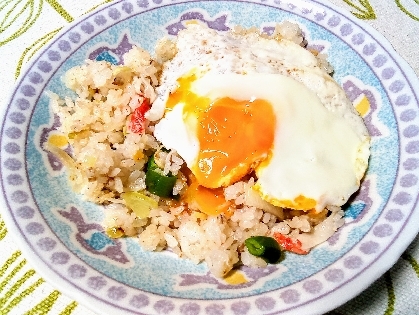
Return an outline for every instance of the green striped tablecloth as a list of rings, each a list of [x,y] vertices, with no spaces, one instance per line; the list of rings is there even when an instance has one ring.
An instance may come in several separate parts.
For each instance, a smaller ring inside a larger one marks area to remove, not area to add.
[[[2,62],[0,69],[1,84],[0,89],[1,111],[5,107],[6,98],[22,68],[34,55],[45,44],[64,26],[98,6],[111,1],[93,0],[89,1],[75,0],[70,1],[60,0],[0,0],[0,54]],[[43,279],[21,251],[16,243],[16,236],[7,231],[7,226],[1,218],[1,212],[5,210],[3,205],[0,205],[0,315],[13,314],[20,315],[25,314],[69,314],[96,315],[92,312],[55,289],[54,284]],[[419,315],[419,241],[417,237],[394,267],[373,284],[359,296],[333,311],[328,315],[372,314],[393,315]],[[415,72],[419,75],[419,0],[331,0],[335,5],[348,9],[358,18],[363,20],[381,32],[392,44],[397,52],[411,65]]]

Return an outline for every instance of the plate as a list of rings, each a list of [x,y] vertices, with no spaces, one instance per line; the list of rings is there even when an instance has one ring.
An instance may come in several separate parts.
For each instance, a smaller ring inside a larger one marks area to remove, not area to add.
[[[62,291],[100,314],[235,314],[319,314],[335,308],[359,293],[392,266],[418,232],[419,210],[417,206],[419,186],[419,148],[418,81],[413,72],[382,36],[346,12],[318,1],[197,1],[139,0],[115,2],[86,15],[55,37],[24,71],[11,96],[2,122],[0,161],[2,169],[1,186],[7,210],[6,219],[32,262],[42,274]],[[89,58],[119,63],[123,55],[134,43],[152,52],[158,38],[174,35],[192,20],[224,32],[237,23],[246,27],[257,26],[269,33],[277,21],[290,20],[300,24],[311,47],[327,54],[335,70],[334,76],[364,118],[372,138],[370,165],[360,190],[346,206],[345,224],[333,237],[304,256],[289,254],[279,265],[271,265],[264,269],[242,269],[248,281],[233,283],[213,278],[204,264],[197,265],[178,258],[169,252],[155,253],[145,252],[131,239],[112,240],[106,237],[101,226],[102,213],[98,206],[85,202],[71,191],[62,164],[44,150],[43,144],[59,123],[49,107],[46,92],[52,91],[62,96],[73,96],[62,84],[61,78],[65,71]]]

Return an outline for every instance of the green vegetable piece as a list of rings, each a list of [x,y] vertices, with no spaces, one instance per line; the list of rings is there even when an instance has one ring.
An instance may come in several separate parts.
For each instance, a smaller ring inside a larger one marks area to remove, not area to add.
[[[277,241],[271,237],[261,236],[255,236],[249,238],[245,240],[245,244],[248,249],[249,253],[255,256],[259,257],[263,259],[268,263],[277,263],[281,256],[281,252],[280,247]]]
[[[145,181],[147,189],[152,193],[161,197],[167,197],[171,196],[176,180],[176,176],[170,176],[164,175],[162,171],[158,169],[148,169],[146,173],[146,177]]]
[[[152,198],[147,196],[140,192],[128,192],[120,194],[125,202],[127,206],[135,213],[138,218],[142,219],[148,217],[151,209],[158,207],[158,202]]]
[[[153,169],[151,170],[158,169],[159,169],[159,166],[156,164],[154,155],[152,155],[148,161],[147,166],[148,169]]]
[[[152,156],[148,163],[148,170],[147,168],[145,183],[148,191],[152,193],[161,197],[168,197],[172,195],[173,188],[176,182],[177,177],[170,174],[167,175],[163,174],[163,172],[154,161],[154,156]]]

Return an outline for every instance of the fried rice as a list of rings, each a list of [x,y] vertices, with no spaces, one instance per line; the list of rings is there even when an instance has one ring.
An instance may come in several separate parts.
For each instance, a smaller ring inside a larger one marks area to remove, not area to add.
[[[218,277],[224,276],[234,267],[242,264],[254,267],[266,267],[266,261],[250,254],[243,242],[251,236],[271,236],[280,234],[299,245],[300,253],[306,253],[313,247],[327,240],[344,222],[344,212],[338,206],[329,206],[321,212],[311,211],[302,211],[276,207],[263,200],[252,188],[256,179],[252,174],[223,189],[225,199],[231,203],[229,214],[209,215],[200,211],[191,205],[173,198],[162,198],[148,191],[146,185],[146,166],[152,155],[164,172],[177,178],[173,187],[172,196],[185,194],[189,184],[184,161],[174,150],[166,151],[153,135],[154,127],[163,114],[157,110],[150,110],[142,133],[130,132],[130,119],[138,105],[146,101],[153,105],[158,96],[164,64],[176,55],[176,45],[171,40],[162,39],[157,45],[154,57],[140,47],[134,47],[123,56],[124,65],[114,65],[104,61],[87,60],[85,64],[70,69],[63,79],[66,86],[77,94],[76,99],[62,98],[50,92],[51,104],[54,112],[59,116],[61,124],[59,130],[68,140],[69,152],[66,146],[59,147],[50,142],[47,147],[59,157],[66,166],[72,188],[87,200],[102,205],[105,216],[103,225],[109,237],[131,237],[137,239],[143,249],[151,251],[169,250],[181,257],[189,259],[195,263],[205,262],[212,273]],[[261,34],[258,30],[236,27],[233,31],[237,36],[254,33],[272,40],[290,40],[305,48],[307,44],[298,25],[287,22],[279,23],[272,35]],[[129,192],[140,192],[155,202],[147,217],[140,218],[126,203],[123,194]],[[313,52],[322,68],[331,73],[333,69],[327,62],[324,55]]]

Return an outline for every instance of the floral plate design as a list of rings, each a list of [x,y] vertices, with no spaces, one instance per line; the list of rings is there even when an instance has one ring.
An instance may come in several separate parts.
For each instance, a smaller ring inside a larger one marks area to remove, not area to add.
[[[64,292],[100,314],[180,314],[187,315],[210,314],[319,314],[334,308],[358,294],[394,264],[419,230],[419,210],[417,206],[419,186],[419,82],[413,72],[381,35],[346,12],[318,1],[265,0],[257,1],[212,1],[129,0],[112,2],[83,17],[54,38],[23,72],[9,100],[2,122],[0,143],[1,187],[7,211],[6,217],[26,252],[41,273]],[[197,265],[178,258],[170,252],[152,253],[143,251],[133,239],[108,239],[101,226],[102,214],[100,207],[86,202],[71,191],[63,165],[43,147],[60,123],[51,111],[46,91],[52,91],[62,96],[74,96],[60,81],[66,70],[89,59],[104,60],[117,64],[123,63],[123,54],[135,44],[153,52],[156,41],[163,36],[174,36],[190,22],[203,23],[214,29],[225,31],[238,24],[247,27],[256,26],[269,33],[282,19],[300,23],[311,48],[328,54],[328,59],[335,69],[334,76],[365,120],[372,138],[370,165],[360,190],[345,207],[346,224],[330,239],[305,256],[288,253],[282,263],[262,269],[241,268],[239,279],[220,280],[211,276],[204,264]]]

